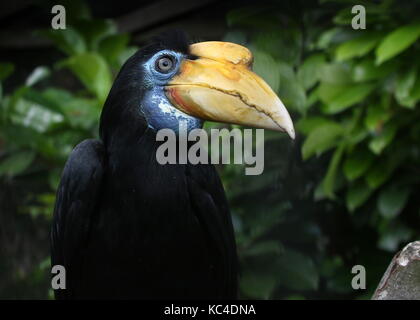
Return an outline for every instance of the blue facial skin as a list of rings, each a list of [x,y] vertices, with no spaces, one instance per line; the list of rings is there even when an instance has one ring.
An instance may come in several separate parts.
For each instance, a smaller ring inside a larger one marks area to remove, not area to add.
[[[162,50],[149,59],[143,66],[146,75],[145,80],[147,89],[140,108],[148,123],[149,127],[155,130],[166,129],[172,129],[177,135],[179,132],[179,128],[180,122],[184,126],[186,126],[188,132],[193,129],[202,127],[202,122],[201,120],[186,114],[174,107],[167,98],[164,91],[164,87],[178,71],[182,60],[185,58],[183,54],[168,50]],[[164,56],[171,56],[175,66],[170,72],[166,73],[159,72],[156,67],[156,61]]]

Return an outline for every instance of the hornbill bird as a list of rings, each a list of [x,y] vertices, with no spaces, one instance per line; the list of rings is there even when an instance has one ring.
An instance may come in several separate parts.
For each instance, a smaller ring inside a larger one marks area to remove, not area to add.
[[[204,120],[258,127],[286,132],[294,139],[293,125],[289,115],[279,98],[261,78],[251,71],[252,55],[248,49],[237,44],[215,41],[191,43],[183,32],[168,32],[156,38],[128,59],[118,74],[105,103],[100,120],[100,138],[86,140],[77,145],[70,155],[63,172],[57,194],[51,233],[52,265],[65,266],[65,289],[54,290],[57,299],[122,298],[231,299],[237,297],[238,267],[236,248],[231,218],[223,187],[214,166],[210,164],[159,164],[156,159],[156,151],[160,143],[156,138],[158,130],[166,128],[176,131],[181,120],[187,122],[187,130],[201,128]]]

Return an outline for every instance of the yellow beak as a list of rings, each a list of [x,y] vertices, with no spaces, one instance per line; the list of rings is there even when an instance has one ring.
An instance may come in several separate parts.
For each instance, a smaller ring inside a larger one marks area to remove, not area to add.
[[[190,53],[198,58],[194,60],[185,59],[181,64],[179,72],[168,84],[165,89],[167,97],[175,107],[192,116],[205,120],[229,123],[287,132],[290,137],[294,140],[295,134],[292,121],[289,114],[281,101],[265,81],[251,71],[252,55],[248,49],[236,44],[224,42],[203,42],[190,45]]]

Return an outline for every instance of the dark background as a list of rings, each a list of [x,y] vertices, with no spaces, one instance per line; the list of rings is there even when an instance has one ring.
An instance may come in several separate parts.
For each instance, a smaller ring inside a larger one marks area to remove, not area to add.
[[[393,255],[407,243],[419,238],[420,116],[419,106],[420,88],[418,1],[200,1],[184,0],[138,1],[56,1],[2,1],[0,8],[0,299],[51,299],[49,287],[49,228],[55,192],[61,170],[71,149],[85,138],[97,136],[98,117],[111,80],[127,57],[152,36],[172,28],[184,29],[194,41],[223,40],[246,45],[255,55],[254,70],[270,83],[291,112],[299,134],[293,143],[280,134],[266,132],[264,173],[259,176],[245,176],[242,165],[224,165],[218,167],[231,205],[241,262],[241,298],[267,299],[369,299]],[[62,3],[67,9],[67,30],[55,32],[51,30],[51,6]],[[367,30],[353,30],[351,9],[354,4],[364,4],[367,14]],[[367,275],[366,290],[353,290],[351,268],[355,265],[364,265]]]

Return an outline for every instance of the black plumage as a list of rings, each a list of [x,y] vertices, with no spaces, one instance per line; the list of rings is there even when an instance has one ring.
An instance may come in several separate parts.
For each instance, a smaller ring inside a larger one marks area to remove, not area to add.
[[[159,143],[155,140],[156,131],[152,130],[137,109],[143,98],[145,87],[142,69],[137,67],[159,50],[168,49],[188,54],[188,40],[180,33],[173,33],[167,36],[159,38],[140,50],[126,62],[116,79],[105,104],[100,123],[100,140],[85,140],[75,148],[65,165],[57,195],[51,238],[52,244],[52,264],[66,266],[66,290],[55,290],[56,297],[61,299],[86,298],[235,298],[237,293],[237,258],[231,219],[223,188],[216,171],[212,165],[194,164],[161,165],[157,163],[155,153]]]

